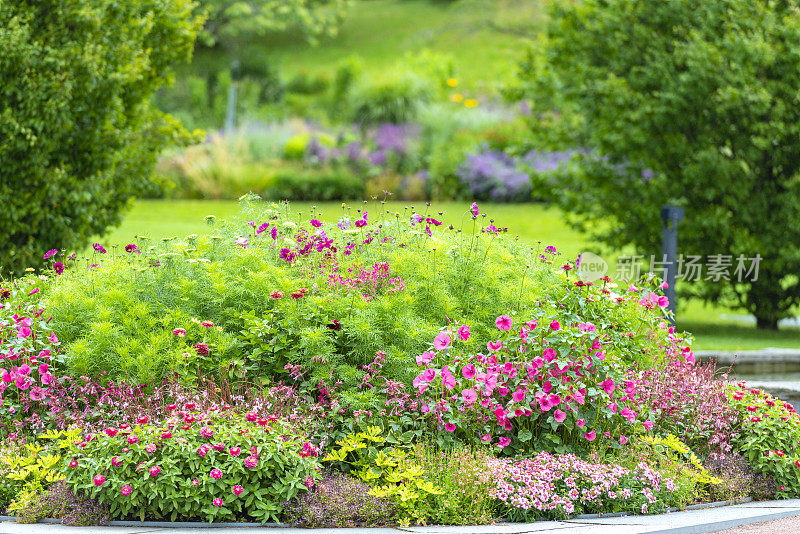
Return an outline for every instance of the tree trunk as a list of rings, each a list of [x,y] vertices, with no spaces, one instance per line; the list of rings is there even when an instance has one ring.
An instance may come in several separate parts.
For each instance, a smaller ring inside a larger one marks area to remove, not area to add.
[[[778,330],[778,322],[777,318],[771,317],[756,317],[756,325],[757,329],[764,330]]]

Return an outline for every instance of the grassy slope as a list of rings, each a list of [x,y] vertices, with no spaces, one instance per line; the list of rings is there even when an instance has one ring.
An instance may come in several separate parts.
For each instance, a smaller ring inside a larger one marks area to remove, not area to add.
[[[206,232],[208,228],[204,221],[205,216],[213,214],[221,219],[234,215],[238,209],[235,201],[142,201],[137,202],[126,218],[122,226],[103,239],[103,243],[128,243],[134,234],[147,235],[154,239]],[[733,350],[763,348],[768,346],[797,348],[800,344],[800,329],[786,329],[776,333],[757,331],[753,326],[726,319],[721,315],[740,313],[692,302],[679,309],[679,327],[694,333],[697,338],[696,347],[700,349],[722,349]],[[540,240],[544,245],[553,244],[569,258],[574,258],[578,252],[591,249],[590,243],[580,234],[566,227],[559,211],[536,204],[488,204],[481,207],[498,226],[506,226],[522,239],[533,244]],[[432,212],[444,211],[444,221],[459,226],[462,214],[468,206],[463,203],[434,203],[431,207]],[[342,213],[341,203],[317,203],[323,218],[335,221]],[[300,212],[309,212],[311,203],[292,203],[293,208]],[[410,203],[391,203],[386,207],[393,211],[401,211]],[[607,258],[613,275],[616,258]],[[369,206],[373,213],[379,206]]]
[[[512,73],[528,42],[528,37],[542,24],[537,0],[460,0],[451,2],[438,0],[355,0],[337,38],[324,40],[317,46],[311,46],[298,37],[290,35],[263,39],[257,46],[260,54],[265,52],[280,65],[281,72],[287,77],[301,71],[332,74],[339,62],[351,55],[358,55],[364,60],[366,73],[376,75],[384,73],[406,52],[413,53],[426,48],[453,56],[461,86],[483,92],[490,90],[497,81]],[[228,66],[231,60],[219,51],[199,51],[194,57],[195,68],[203,70],[211,66]]]

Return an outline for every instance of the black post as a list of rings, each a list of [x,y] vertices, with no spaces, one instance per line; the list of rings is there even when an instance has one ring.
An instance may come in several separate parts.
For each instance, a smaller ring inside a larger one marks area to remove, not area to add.
[[[676,290],[675,286],[676,282],[677,260],[677,223],[684,219],[684,208],[680,207],[667,205],[662,207],[661,214],[663,225],[663,238],[662,245],[663,261],[666,266],[665,274],[664,278],[668,285],[665,294],[669,300],[668,308],[674,315],[676,311]]]

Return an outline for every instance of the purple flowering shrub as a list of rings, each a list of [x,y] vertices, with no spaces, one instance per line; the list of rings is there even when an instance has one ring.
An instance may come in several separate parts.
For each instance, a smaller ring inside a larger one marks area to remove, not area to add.
[[[287,504],[284,513],[287,522],[308,528],[334,528],[389,525],[395,523],[396,507],[387,500],[370,495],[371,486],[353,477],[337,472],[325,472],[310,490]]]
[[[520,168],[517,161],[503,152],[494,150],[490,150],[468,155],[466,161],[459,166],[457,173],[461,183],[466,186],[473,197],[478,200],[489,200],[497,202],[509,202],[526,200],[530,198],[531,186],[528,174]]]
[[[660,472],[642,463],[629,468],[591,458],[587,460],[571,454],[557,455],[542,452],[531,458],[519,460],[511,459],[498,460],[503,465],[492,492],[509,518],[515,521],[527,521],[538,518],[562,519],[574,515],[585,513],[599,513],[630,512],[638,514],[657,513],[680,503],[673,495],[675,480],[664,478]]]
[[[55,483],[46,490],[42,490],[33,494],[19,511],[18,522],[23,523],[34,523],[42,518],[59,519],[62,525],[73,526],[103,526],[108,525],[110,515],[107,507],[92,499],[75,493],[67,483],[60,481]]]
[[[244,416],[231,411],[198,412],[194,405],[175,410],[173,417],[153,425],[146,416],[132,424],[125,423],[117,427],[109,427],[97,434],[90,433],[73,448],[65,460],[66,482],[71,488],[107,506],[113,516],[122,518],[218,521],[240,520],[265,522],[278,519],[285,501],[289,501],[312,486],[317,467],[317,449],[289,426],[273,417],[260,417],[251,411]]]

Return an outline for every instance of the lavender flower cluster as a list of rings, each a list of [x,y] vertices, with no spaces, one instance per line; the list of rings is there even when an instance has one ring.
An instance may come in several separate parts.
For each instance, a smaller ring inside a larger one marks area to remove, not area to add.
[[[520,201],[525,199],[530,195],[532,188],[528,174],[521,169],[518,161],[501,151],[495,150],[488,150],[475,154],[468,155],[467,160],[458,167],[457,174],[462,184],[466,185],[475,199],[482,200],[505,201]]]
[[[410,142],[418,137],[420,127],[409,125],[385,123],[380,125],[369,134],[366,142],[353,141],[340,148],[324,146],[316,135],[311,139],[306,149],[306,157],[313,162],[324,164],[330,162],[346,162],[350,164],[359,164],[366,161],[375,166],[381,167],[386,165],[392,157],[402,157],[408,154]]]
[[[396,507],[385,500],[369,494],[370,486],[352,477],[337,473],[328,473],[308,492],[301,497],[288,503],[284,511],[290,523],[309,528],[329,528],[386,525],[392,523],[396,513]]]
[[[724,494],[711,496],[715,499],[720,500],[735,499],[749,496],[756,500],[765,500],[774,499],[778,489],[777,484],[768,476],[754,471],[745,458],[736,452],[713,452],[704,460],[704,465],[710,474],[717,476],[723,480]]]
[[[29,520],[35,521],[41,518],[51,518],[60,519],[62,524],[70,526],[108,525],[109,519],[109,512],[107,508],[94,500],[77,494],[62,480],[52,485],[37,502],[32,502],[24,517]]]

